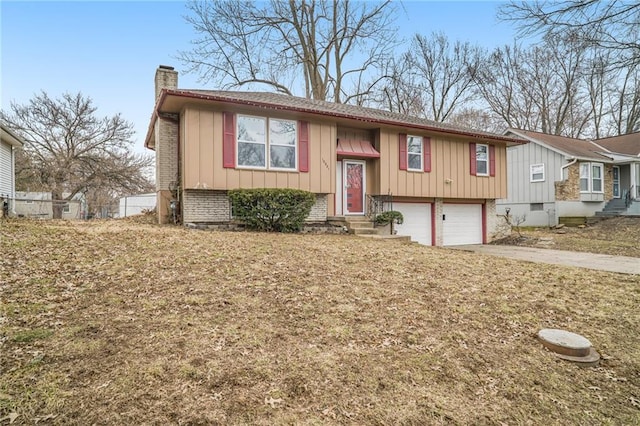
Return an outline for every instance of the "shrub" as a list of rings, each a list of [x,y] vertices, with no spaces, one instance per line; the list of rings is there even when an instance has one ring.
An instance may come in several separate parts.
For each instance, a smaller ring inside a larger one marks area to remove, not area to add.
[[[380,225],[386,225],[392,223],[399,224],[403,224],[403,216],[401,212],[391,210],[393,211],[387,211],[382,213],[376,217],[376,223]]]
[[[244,223],[250,228],[270,232],[295,232],[301,230],[305,218],[309,215],[311,208],[315,202],[315,194],[306,191],[293,189],[266,189],[239,189],[229,191],[229,197],[232,204],[233,216]]]

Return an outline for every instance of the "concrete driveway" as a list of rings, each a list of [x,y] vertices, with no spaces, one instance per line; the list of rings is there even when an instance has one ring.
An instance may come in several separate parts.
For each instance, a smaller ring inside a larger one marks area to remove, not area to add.
[[[640,274],[640,258],[629,257],[566,251],[517,246],[497,245],[463,245],[459,246],[449,246],[448,249],[453,249],[480,253],[488,255],[534,262],[570,266],[596,270],[621,273],[626,274]]]

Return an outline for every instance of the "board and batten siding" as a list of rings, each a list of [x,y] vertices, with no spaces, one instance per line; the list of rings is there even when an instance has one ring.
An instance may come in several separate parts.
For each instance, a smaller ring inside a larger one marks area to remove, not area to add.
[[[14,197],[14,172],[12,154],[12,146],[0,140],[0,196]]]
[[[555,201],[555,182],[562,180],[561,168],[565,163],[564,156],[547,148],[534,143],[526,144],[507,148],[507,171],[508,193],[506,203],[549,203]],[[541,182],[530,182],[530,166],[534,164],[544,164],[545,181]]]
[[[333,193],[335,188],[336,128],[335,124],[324,122],[309,122],[309,172],[272,171],[268,170],[229,168],[223,168],[223,111],[192,108],[186,108],[181,115],[181,155],[184,189],[201,189],[224,190],[240,188],[289,188],[300,189],[316,193]],[[277,116],[279,118],[298,120],[291,117]],[[252,113],[258,116],[267,116],[262,113]]]
[[[389,161],[381,161],[379,166],[380,180],[380,189],[385,193],[389,190],[394,196],[403,197],[429,197],[467,199],[487,199],[504,198],[507,194],[506,179],[506,145],[495,145],[495,176],[472,176],[470,168],[470,156],[469,143],[482,143],[484,142],[461,139],[447,138],[410,132],[409,134],[431,138],[431,172],[419,172],[400,170],[399,163],[399,137],[397,132],[382,130],[380,134],[380,148],[381,158]]]

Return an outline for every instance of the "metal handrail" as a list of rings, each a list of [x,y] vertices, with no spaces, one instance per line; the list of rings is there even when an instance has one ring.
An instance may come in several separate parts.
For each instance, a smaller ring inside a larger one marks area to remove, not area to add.
[[[633,184],[626,192],[625,197],[624,195],[625,203],[625,207],[627,208],[631,205],[633,198],[632,194],[634,193],[635,187]]]
[[[387,211],[386,205],[389,210],[393,210],[393,198],[391,193],[387,194],[366,194],[367,206],[366,215],[369,219],[373,221],[375,226],[377,216]]]

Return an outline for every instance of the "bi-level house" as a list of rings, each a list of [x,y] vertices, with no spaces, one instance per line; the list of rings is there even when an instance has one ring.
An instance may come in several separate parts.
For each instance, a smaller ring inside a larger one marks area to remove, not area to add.
[[[238,188],[296,188],[316,193],[316,202],[308,219],[312,222],[325,222],[330,218],[366,215],[381,205],[402,212],[405,220],[397,232],[425,245],[444,245],[484,243],[495,237],[500,218],[496,214],[496,199],[507,197],[506,146],[524,143],[520,138],[473,130],[400,114],[357,106],[338,104],[272,93],[195,90],[177,89],[178,74],[172,67],[160,66],[155,73],[156,102],[145,143],[146,147],[155,151],[158,218],[161,224],[179,216],[184,224],[219,224],[231,221],[231,207],[226,191]]]
[[[510,129],[504,134],[508,136],[524,138],[528,143],[507,148],[508,178],[508,196],[498,201],[498,213],[505,213],[509,208],[511,216],[523,218],[522,226],[552,226],[562,222],[586,221],[591,216],[640,215],[640,132],[615,137],[593,140],[584,140],[517,129]]]

